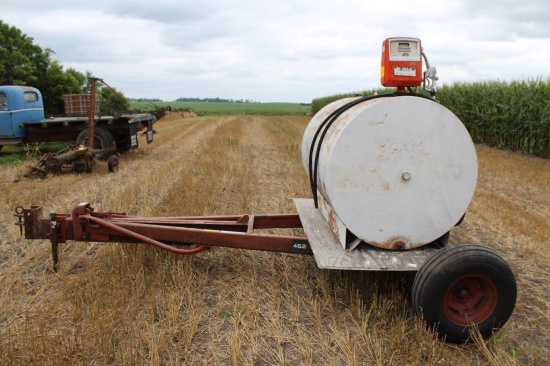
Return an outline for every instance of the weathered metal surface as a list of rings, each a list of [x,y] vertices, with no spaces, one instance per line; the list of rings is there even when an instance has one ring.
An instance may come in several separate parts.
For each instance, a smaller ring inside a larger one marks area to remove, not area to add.
[[[300,254],[313,254],[319,267],[327,269],[409,271],[418,270],[427,258],[437,249],[428,247],[404,251],[390,251],[363,244],[353,251],[345,251],[335,238],[319,210],[314,207],[312,199],[294,199],[299,214],[269,215],[248,215],[189,217],[142,217],[110,212],[97,212],[87,203],[78,204],[69,214],[52,213],[47,217],[43,217],[43,207],[34,205],[29,208],[17,207],[15,215],[19,226],[27,239],[49,239],[52,243],[52,253],[57,264],[57,245],[70,240],[83,241],[135,243],[145,243],[180,254],[195,254],[209,247],[217,246],[267,251],[273,251]],[[280,228],[299,228],[304,227],[307,237],[278,235],[256,233],[254,230]],[[180,249],[179,245],[192,245],[199,247],[190,249]]]
[[[254,230],[282,228],[302,228],[298,214],[262,215],[211,216],[199,217],[142,217],[110,212],[97,212],[87,203],[82,203],[73,208],[70,214],[51,213],[49,217],[42,217],[43,210],[41,206],[31,206],[30,208],[16,207],[15,217],[19,220],[14,224],[20,226],[27,239],[51,239],[55,267],[57,263],[57,245],[68,240],[81,241],[135,243],[146,243],[179,254],[195,254],[208,248],[217,246],[244,249],[280,252],[299,254],[312,254],[307,237],[258,233]],[[195,249],[180,249],[179,245],[198,245]]]
[[[379,248],[363,243],[351,251],[344,250],[331,231],[320,210],[314,207],[313,199],[294,199],[301,221],[318,266],[327,269],[382,271],[416,271],[438,249],[430,247],[426,247],[402,251],[395,251]]]
[[[21,143],[40,142],[74,141],[86,126],[92,126],[104,129],[110,132],[117,142],[122,142],[118,152],[124,152],[130,149],[129,134],[133,133],[137,139],[137,132],[146,129],[147,137],[147,143],[151,143],[153,139],[153,124],[155,117],[151,114],[126,114],[116,118],[112,116],[97,116],[97,110],[90,109],[90,113],[77,113],[81,117],[59,117],[45,119],[42,96],[39,90],[35,88],[18,86],[0,86],[0,94],[8,100],[0,105],[0,145],[16,145]],[[111,89],[115,94],[119,94],[115,90]],[[132,147],[138,147],[136,142]],[[100,79],[90,78],[95,81]]]
[[[88,118],[87,124],[87,128],[88,134],[87,133],[88,143],[88,149],[92,150],[95,148],[94,131],[94,123],[96,112],[95,114],[96,94],[96,84],[97,78],[91,77],[88,80],[90,86],[90,90],[89,109],[87,112]]]
[[[450,230],[464,214],[473,196],[477,178],[477,160],[474,145],[465,127],[453,113],[436,102],[425,98],[410,96],[394,96],[375,99],[356,104],[340,115],[327,130],[318,154],[316,194],[321,195],[331,209],[324,209],[325,219],[335,227],[342,247],[346,248],[349,241],[344,235],[340,223],[355,236],[364,241],[385,249],[410,249],[420,247],[432,242]],[[304,166],[309,175],[311,145],[319,143],[314,137],[329,114],[353,99],[349,98],[334,103],[324,108],[312,119],[305,132],[302,144],[302,158]]]
[[[89,116],[90,104],[90,94],[68,94],[64,95],[63,94],[65,115],[70,116]],[[99,104],[99,100],[95,99],[94,114],[100,114]]]
[[[116,146],[114,145],[102,150],[95,150],[91,151],[85,148],[76,146],[72,146],[57,153],[46,153],[40,158],[35,166],[30,166],[31,174],[37,174],[40,176],[45,176],[49,173],[63,173],[70,172],[74,173],[85,172],[91,173],[93,170],[94,160],[97,156],[101,155],[105,158],[116,153]]]

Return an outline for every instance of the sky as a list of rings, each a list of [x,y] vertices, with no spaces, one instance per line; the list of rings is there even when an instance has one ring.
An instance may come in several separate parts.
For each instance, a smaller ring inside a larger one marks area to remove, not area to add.
[[[158,98],[167,102],[182,97],[216,98],[270,102],[289,102],[310,103],[312,99],[330,95],[380,88],[380,59],[382,40],[399,36],[420,38],[431,65],[436,66],[440,85],[461,82],[539,78],[550,77],[550,0],[387,0],[383,1],[351,0],[203,0],[199,1],[181,0],[0,0],[0,20],[19,29],[41,47],[56,52],[51,56],[65,67],[91,73],[131,98]]]

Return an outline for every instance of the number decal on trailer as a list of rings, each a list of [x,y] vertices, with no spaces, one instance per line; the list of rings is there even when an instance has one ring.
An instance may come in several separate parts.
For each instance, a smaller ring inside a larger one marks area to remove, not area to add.
[[[294,240],[293,242],[292,249],[292,253],[295,254],[308,254],[308,242],[305,240]]]

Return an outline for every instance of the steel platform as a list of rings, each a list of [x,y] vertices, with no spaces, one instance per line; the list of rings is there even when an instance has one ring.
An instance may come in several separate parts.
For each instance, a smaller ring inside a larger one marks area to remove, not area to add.
[[[333,269],[373,271],[417,271],[428,258],[439,249],[428,246],[409,250],[397,251],[378,248],[362,243],[351,251],[344,250],[342,246],[337,240],[329,227],[320,210],[314,207],[313,199],[294,198],[294,202],[314,256],[319,268]]]

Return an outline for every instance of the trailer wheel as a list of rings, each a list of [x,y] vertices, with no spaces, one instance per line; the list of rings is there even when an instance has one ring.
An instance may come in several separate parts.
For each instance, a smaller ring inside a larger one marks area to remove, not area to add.
[[[117,152],[122,153],[124,153],[130,150],[131,146],[131,137],[129,133],[125,134],[127,135],[123,135],[117,136],[116,140]]]
[[[119,162],[118,157],[117,155],[111,155],[107,160],[108,172],[110,173],[118,171]]]
[[[515,306],[517,291],[516,282],[510,267],[503,259],[490,249],[477,244],[463,244],[443,248],[427,260],[415,277],[412,289],[412,304],[415,311],[421,313],[428,326],[437,330],[439,337],[450,343],[463,343],[470,339],[471,326],[475,326],[484,338],[490,337],[493,331],[498,329],[504,325],[512,313]]]
[[[94,127],[94,144],[93,146],[94,150],[102,150],[111,147],[114,141],[113,135],[108,131],[102,128]],[[86,129],[81,131],[76,139],[76,143],[84,146],[88,146],[88,130]],[[108,154],[99,154],[97,159],[103,160],[107,158]]]

